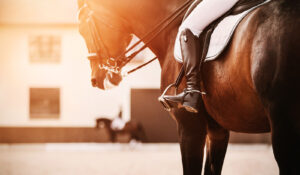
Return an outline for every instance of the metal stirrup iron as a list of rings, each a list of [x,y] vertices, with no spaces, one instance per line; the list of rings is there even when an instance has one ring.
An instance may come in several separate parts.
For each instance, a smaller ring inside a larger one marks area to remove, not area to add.
[[[171,111],[172,108],[165,99],[164,97],[168,90],[173,87],[175,88],[175,94],[177,94],[177,91],[178,87],[180,84],[183,78],[184,74],[184,70],[183,65],[180,70],[180,72],[175,82],[171,84],[168,86],[167,87],[164,91],[160,97],[158,97],[158,101],[162,104],[165,110],[170,111]]]

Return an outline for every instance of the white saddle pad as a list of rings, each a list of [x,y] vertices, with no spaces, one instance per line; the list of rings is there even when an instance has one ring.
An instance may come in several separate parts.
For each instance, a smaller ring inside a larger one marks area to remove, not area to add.
[[[225,18],[219,23],[213,32],[210,41],[208,52],[205,61],[208,61],[216,59],[222,52],[225,48],[229,42],[236,28],[241,20],[249,13],[253,10],[262,5],[270,1],[268,0],[242,13],[236,15],[232,15]]]

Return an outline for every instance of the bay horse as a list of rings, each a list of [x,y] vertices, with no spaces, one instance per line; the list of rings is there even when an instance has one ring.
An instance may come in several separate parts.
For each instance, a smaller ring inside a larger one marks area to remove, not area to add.
[[[170,113],[177,123],[184,175],[202,174],[203,151],[206,144],[207,155],[204,169],[205,175],[216,174],[221,174],[222,167],[227,148],[229,136],[229,131],[248,133],[258,133],[271,132],[273,151],[281,175],[293,175],[300,174],[300,91],[300,49],[299,45],[300,39],[299,0],[271,0],[271,1],[249,13],[239,24],[230,43],[217,60],[204,63],[202,70],[204,87],[207,94],[203,96],[203,101],[200,112],[196,114],[188,112],[183,109],[172,109]],[[104,68],[99,69],[99,64],[108,55],[115,58],[125,51],[131,39],[131,33],[141,38],[157,23],[171,14],[186,1],[182,0],[88,0],[87,5],[99,18],[96,28],[102,39],[86,34],[90,32],[80,19],[79,31],[85,39],[89,53],[99,52],[103,56],[96,55],[100,58],[91,60],[92,76],[92,85],[101,89],[105,89],[105,82],[109,81],[113,84],[117,84],[122,80],[119,74]],[[173,59],[173,47],[177,30],[182,20],[183,14],[150,42],[148,46],[158,58],[161,68],[161,90],[165,89],[168,85],[174,82],[180,70],[181,65]],[[83,0],[78,0],[79,7],[83,6]],[[183,90],[185,83],[181,83],[179,90]],[[169,92],[174,94],[174,89]]]
[[[118,134],[128,134],[130,137],[130,139],[135,139],[136,141],[140,141],[145,142],[146,140],[146,135],[143,126],[139,123],[135,121],[127,121],[123,129],[118,130],[114,130],[111,126],[112,120],[105,117],[101,117],[96,119],[96,124],[95,128],[98,129],[105,129],[106,131],[109,135],[109,141],[114,143],[114,142],[118,141],[116,139]]]

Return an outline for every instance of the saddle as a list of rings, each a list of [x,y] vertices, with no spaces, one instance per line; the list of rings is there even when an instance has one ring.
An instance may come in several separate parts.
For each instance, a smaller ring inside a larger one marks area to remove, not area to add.
[[[210,44],[210,40],[213,33],[216,28],[224,19],[225,18],[229,16],[232,16],[240,14],[261,4],[267,1],[268,0],[239,0],[238,3],[227,12],[223,15],[214,21],[208,26],[204,29],[204,30],[200,35],[200,40],[198,41],[202,42],[201,44],[203,47],[203,53],[201,59],[203,61],[205,60],[206,56],[208,53]],[[185,15],[184,16],[183,20],[185,20],[198,4],[201,3],[202,0],[195,0],[188,9]],[[229,36],[229,40],[231,37],[232,36]]]
[[[203,48],[203,53],[201,58],[201,62],[205,61],[206,55],[207,55],[210,43],[210,41],[212,34],[220,22],[224,20],[223,19],[231,15],[237,15],[242,13],[265,2],[266,0],[239,0],[239,2],[227,12],[223,15],[214,21],[208,26],[204,29],[204,30],[200,35],[200,40],[198,41],[202,42]],[[202,0],[195,0],[191,5],[187,11],[183,19],[184,21],[186,18]]]

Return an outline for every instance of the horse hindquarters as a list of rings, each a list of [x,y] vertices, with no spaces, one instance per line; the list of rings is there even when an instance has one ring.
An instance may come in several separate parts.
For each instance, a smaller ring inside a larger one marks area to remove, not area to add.
[[[300,72],[289,76],[289,78],[285,77],[277,77],[270,81],[268,86],[266,86],[266,90],[260,93],[261,98],[264,104],[269,117],[271,128],[272,136],[272,140],[275,157],[278,163],[280,170],[281,174],[289,174],[287,175],[296,174],[300,174],[300,168],[298,164],[300,160],[300,104],[299,99],[300,101],[299,89],[300,91],[299,82],[299,78]],[[294,63],[294,65],[300,65],[300,63]],[[278,75],[282,75],[280,71],[279,71]],[[298,78],[294,77],[294,76],[298,75]],[[292,72],[290,69],[290,75]],[[276,70],[277,73],[278,66]]]
[[[264,104],[265,108],[268,113],[272,132],[272,141],[274,154],[280,170],[280,174],[295,175],[300,173],[299,160],[300,162],[300,105],[300,69],[298,68],[300,64],[300,40],[298,32],[300,28],[299,13],[299,4],[291,6],[283,1],[274,2],[274,8],[272,13],[265,12],[268,18],[259,28],[253,45],[254,47],[252,57],[252,76],[256,90]]]

